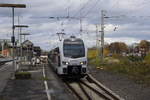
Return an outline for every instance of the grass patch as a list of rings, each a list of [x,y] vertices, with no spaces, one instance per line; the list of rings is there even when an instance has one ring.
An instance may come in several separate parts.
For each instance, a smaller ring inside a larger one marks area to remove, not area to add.
[[[29,72],[16,72],[15,74],[15,78],[18,79],[31,79],[31,73]]]
[[[93,59],[90,55],[89,64],[93,66],[94,66],[98,69],[102,69],[107,71],[111,71],[112,72],[126,75],[130,78],[134,80],[136,82],[142,84],[140,83],[145,84],[146,84],[150,85],[150,63],[148,63],[145,62],[144,59],[143,59],[139,57],[131,57],[133,56],[128,57],[124,57],[119,55],[114,55],[116,56],[108,57],[105,58],[103,63],[101,62],[99,58],[93,57]],[[148,60],[147,59],[150,59],[147,56],[146,60],[148,61],[146,62],[150,61]]]
[[[150,85],[150,65],[148,64],[143,63],[141,62],[125,63],[120,63],[122,62],[118,63],[111,63],[111,64],[104,62],[106,63],[102,64],[99,62],[98,64],[98,60],[96,61],[92,60],[91,62],[90,60],[90,65],[92,65],[100,69],[102,69],[116,73],[124,74],[135,80],[137,83],[145,83]]]
[[[40,80],[43,80],[46,81],[50,79],[47,77],[41,77]]]
[[[6,99],[0,98],[0,100],[4,100]]]

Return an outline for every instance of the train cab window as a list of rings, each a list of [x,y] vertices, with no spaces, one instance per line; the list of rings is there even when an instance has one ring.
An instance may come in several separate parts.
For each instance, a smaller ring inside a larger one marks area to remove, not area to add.
[[[82,42],[70,43],[72,42],[68,43],[65,43],[65,41],[63,47],[64,55],[65,57],[69,57],[74,58],[84,57],[85,55],[85,48],[83,43]]]

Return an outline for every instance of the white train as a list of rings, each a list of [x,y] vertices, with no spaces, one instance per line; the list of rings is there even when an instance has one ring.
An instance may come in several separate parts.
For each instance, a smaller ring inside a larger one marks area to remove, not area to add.
[[[85,76],[86,76],[87,72],[87,49],[84,44],[83,40],[79,38],[74,37],[76,36],[70,36],[72,37],[63,40],[58,47],[50,51],[49,55],[48,56],[48,60],[50,64],[54,67],[54,69],[58,75],[65,77],[69,77],[74,78],[74,77],[81,78]]]

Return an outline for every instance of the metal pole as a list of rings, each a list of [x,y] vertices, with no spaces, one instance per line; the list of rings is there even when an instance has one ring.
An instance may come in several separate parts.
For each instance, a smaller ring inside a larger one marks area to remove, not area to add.
[[[99,40],[98,29],[98,25],[96,25],[96,49],[97,53],[96,58],[100,57],[99,56],[100,51],[99,48]]]
[[[23,58],[24,57],[24,62],[25,62],[25,54],[26,52],[24,52]],[[25,42],[25,35],[24,35],[24,42]],[[25,51],[25,50],[24,50]]]
[[[24,36],[24,42],[25,40],[25,34]]]
[[[19,32],[20,40],[20,44],[21,49],[20,52],[21,50],[20,54],[21,52],[20,56],[22,57],[22,35],[21,37],[22,28],[20,26],[20,34]]]
[[[104,11],[102,9],[101,14],[101,60],[103,63],[104,57]]]
[[[14,49],[15,42],[14,29],[14,7],[12,7],[12,39],[11,37],[12,41],[12,53],[13,61],[13,65],[14,71],[16,71],[15,62],[15,56],[14,52],[15,54]]]
[[[2,43],[2,54],[4,57],[4,40]]]
[[[98,50],[98,26],[96,24],[96,46]]]

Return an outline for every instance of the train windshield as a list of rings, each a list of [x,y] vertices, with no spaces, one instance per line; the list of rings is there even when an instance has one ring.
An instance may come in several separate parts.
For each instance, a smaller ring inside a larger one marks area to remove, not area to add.
[[[66,57],[75,58],[84,57],[85,55],[85,51],[84,44],[73,44],[75,43],[67,44],[69,43],[65,44],[64,42],[64,56]]]

